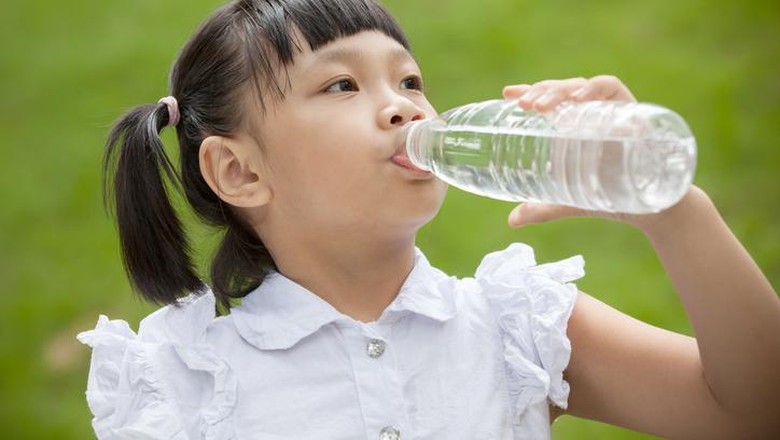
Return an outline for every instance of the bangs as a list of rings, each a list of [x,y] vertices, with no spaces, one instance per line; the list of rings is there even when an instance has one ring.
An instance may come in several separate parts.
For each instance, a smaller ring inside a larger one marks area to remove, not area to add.
[[[256,77],[261,107],[266,108],[264,97],[269,91],[276,99],[283,99],[286,87],[280,84],[280,74],[292,63],[295,53],[303,49],[299,46],[305,42],[313,51],[339,38],[353,35],[363,31],[380,31],[410,51],[406,37],[394,17],[382,6],[370,0],[241,0],[234,5],[241,16],[237,21],[240,31],[239,39],[243,41],[248,64]]]
[[[390,37],[409,50],[409,44],[399,25],[386,9],[375,2],[362,0],[340,1],[328,0],[322,1],[292,1],[288,10],[289,20],[297,27],[312,50],[316,50],[320,47],[338,38],[350,36],[363,31],[379,31]],[[288,62],[286,55],[280,52],[283,61]]]

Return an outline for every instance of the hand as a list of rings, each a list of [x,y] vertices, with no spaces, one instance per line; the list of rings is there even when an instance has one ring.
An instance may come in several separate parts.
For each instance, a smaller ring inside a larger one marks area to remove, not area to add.
[[[504,99],[518,99],[520,107],[526,110],[534,110],[540,112],[550,111],[564,101],[572,101],[579,102],[593,100],[603,100],[636,101],[629,89],[616,77],[607,75],[601,75],[588,79],[580,77],[560,80],[544,80],[531,85],[527,84],[506,86],[503,90]],[[511,227],[518,227],[528,224],[540,223],[560,218],[571,217],[599,217],[632,223],[638,216],[633,216],[622,214],[591,211],[565,206],[540,203],[525,203],[516,207],[509,215],[508,222]]]
[[[568,206],[531,202],[521,204],[514,208],[509,215],[508,222],[510,227],[517,228],[531,224],[538,224],[563,218],[580,217],[600,218],[627,223],[639,229],[649,237],[663,235],[675,230],[683,222],[695,219],[704,213],[713,212],[717,213],[708,195],[702,190],[693,184],[690,189],[682,199],[674,205],[661,212],[653,214],[630,214],[587,210]]]
[[[503,90],[504,99],[519,99],[519,103],[522,109],[543,112],[551,110],[564,101],[573,101],[577,102],[595,100],[637,101],[629,90],[617,77],[606,75],[600,75],[590,79],[580,78],[541,81],[531,85],[526,84],[506,86]]]

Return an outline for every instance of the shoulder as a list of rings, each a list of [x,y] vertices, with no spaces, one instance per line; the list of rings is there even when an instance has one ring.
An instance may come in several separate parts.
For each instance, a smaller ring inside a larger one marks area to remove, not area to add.
[[[584,259],[578,255],[559,261],[543,264],[537,264],[533,248],[523,243],[513,243],[505,249],[487,254],[476,269],[474,277],[460,279],[453,285],[453,290],[459,301],[486,303],[498,316],[504,314],[507,310],[516,312],[521,311],[538,313],[561,306],[573,306],[573,300],[577,292],[576,288],[571,282],[584,276]]]
[[[180,299],[176,303],[162,307],[149,315],[142,320],[139,326],[138,336],[140,340],[148,342],[165,342],[179,344],[195,344],[202,342],[207,328],[216,318],[215,297],[209,290],[204,293],[193,293]]]
[[[564,283],[581,278],[584,274],[584,259],[578,255],[560,261],[543,264],[537,264],[533,248],[523,243],[513,243],[503,250],[487,254],[478,267],[475,274],[475,278],[484,284],[501,285],[513,285],[532,286],[544,280],[549,280],[560,283]]]
[[[497,323],[503,344],[503,354],[507,369],[507,380],[513,408],[518,416],[528,408],[550,401],[561,407],[566,407],[569,387],[563,379],[563,373],[569,362],[571,347],[566,331],[578,293],[577,287],[569,282],[584,276],[584,261],[580,255],[559,261],[545,264],[537,264],[533,249],[528,245],[515,243],[503,250],[486,255],[477,269],[473,278],[460,281],[471,298],[476,298],[484,303]]]
[[[198,438],[203,433],[218,433],[205,438],[222,438],[228,428],[224,421],[232,410],[235,399],[235,380],[230,370],[205,338],[207,330],[215,320],[214,295],[208,292],[187,296],[176,304],[162,307],[142,320],[136,335],[126,322],[101,316],[95,329],[78,334],[78,339],[93,349],[87,391],[87,400],[94,415],[93,426],[98,438],[119,438],[137,432],[149,433],[155,438]],[[203,411],[191,411],[196,407]]]

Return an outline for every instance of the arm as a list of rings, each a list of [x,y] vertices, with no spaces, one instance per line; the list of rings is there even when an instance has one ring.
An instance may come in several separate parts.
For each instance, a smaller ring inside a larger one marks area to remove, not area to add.
[[[584,294],[579,298],[570,322],[569,333],[574,348],[567,376],[571,386],[570,413],[672,438],[742,438],[780,432],[777,397],[780,392],[780,302],[766,279],[724,223],[707,197],[699,190],[693,190],[685,199],[656,221],[642,226],[669,274],[694,328],[696,339],[658,329],[630,318]]]
[[[707,196],[696,187],[679,203],[662,213],[648,216],[631,216],[589,212],[565,207],[525,203],[514,210],[509,221],[513,227],[570,216],[597,216],[627,222],[642,230],[650,241],[671,279],[694,328],[696,339],[655,328],[631,318],[584,294],[577,301],[568,329],[573,348],[572,357],[565,376],[572,387],[568,413],[673,438],[746,438],[780,434],[780,405],[776,400],[780,395],[780,301],[763,274],[728,228]],[[615,77],[597,77],[591,80],[579,79],[543,82],[532,86],[518,86],[505,89],[506,97],[523,97],[519,105],[543,111],[551,108],[564,99],[633,99],[630,93]],[[554,98],[544,102],[543,96]]]

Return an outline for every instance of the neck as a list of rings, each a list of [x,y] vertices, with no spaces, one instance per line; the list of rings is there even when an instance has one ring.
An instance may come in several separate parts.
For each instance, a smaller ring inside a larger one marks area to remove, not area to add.
[[[359,321],[368,322],[377,320],[385,309],[395,298],[414,264],[414,234],[402,239],[396,239],[378,242],[375,236],[373,241],[359,237],[347,237],[340,239],[310,240],[300,239],[282,244],[278,243],[269,246],[280,273],[317,295],[342,313]]]

